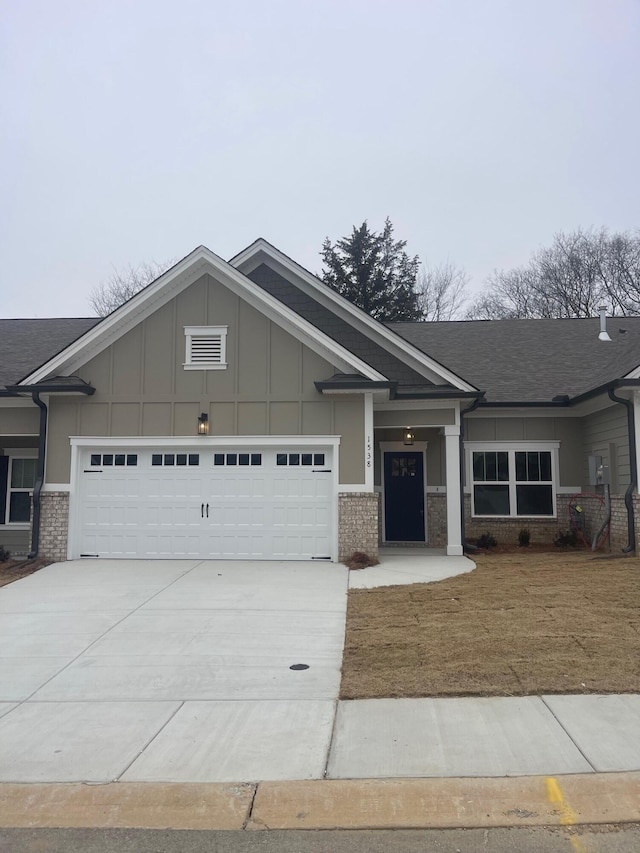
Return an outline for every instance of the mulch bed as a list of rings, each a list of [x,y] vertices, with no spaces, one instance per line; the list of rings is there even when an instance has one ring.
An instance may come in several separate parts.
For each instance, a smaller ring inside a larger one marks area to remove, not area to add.
[[[48,565],[53,561],[41,558],[29,561],[23,560],[11,560],[0,562],[0,587],[4,586],[29,575]]]
[[[474,555],[478,567],[471,573],[435,583],[349,591],[341,699],[396,697],[459,696],[509,696],[548,693],[640,692],[640,559],[592,555],[588,552],[539,553],[521,549],[516,553]]]

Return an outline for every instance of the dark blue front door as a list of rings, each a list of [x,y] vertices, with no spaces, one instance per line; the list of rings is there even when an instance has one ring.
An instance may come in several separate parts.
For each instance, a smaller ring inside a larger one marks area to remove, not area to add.
[[[424,502],[423,453],[411,452],[384,452],[384,481],[385,541],[425,541]]]

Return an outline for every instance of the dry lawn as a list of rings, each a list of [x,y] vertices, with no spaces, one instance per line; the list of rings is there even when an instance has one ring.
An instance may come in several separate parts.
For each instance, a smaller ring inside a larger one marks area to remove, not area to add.
[[[436,583],[350,591],[341,693],[343,699],[395,697],[474,696],[508,696],[545,693],[640,692],[640,559],[595,557],[584,553],[523,553],[483,555],[476,559],[477,569],[468,574]]]

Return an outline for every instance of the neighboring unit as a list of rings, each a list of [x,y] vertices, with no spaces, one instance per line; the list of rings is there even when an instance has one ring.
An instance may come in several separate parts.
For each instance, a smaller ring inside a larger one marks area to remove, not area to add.
[[[39,553],[51,558],[112,557],[339,560],[358,550],[375,557],[380,543],[428,544],[459,556],[464,541],[492,531],[499,540],[517,542],[518,531],[527,526],[533,541],[551,541],[567,524],[568,496],[589,487],[597,457],[600,481],[611,483],[614,548],[635,548],[635,496],[637,492],[637,414],[640,378],[640,317],[609,320],[610,341],[598,340],[599,319],[380,324],[261,238],[228,262],[201,246],[105,319],[0,320],[0,543],[14,554]]]

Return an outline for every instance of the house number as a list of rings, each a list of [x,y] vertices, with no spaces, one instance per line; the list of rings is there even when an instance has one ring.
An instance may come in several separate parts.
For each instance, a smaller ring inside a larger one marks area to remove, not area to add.
[[[366,467],[371,469],[372,463],[372,443],[371,436],[367,436],[366,449]]]

